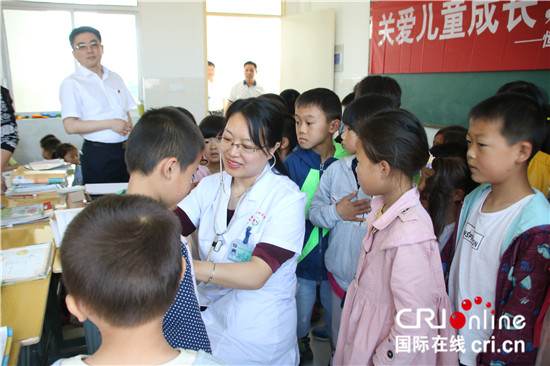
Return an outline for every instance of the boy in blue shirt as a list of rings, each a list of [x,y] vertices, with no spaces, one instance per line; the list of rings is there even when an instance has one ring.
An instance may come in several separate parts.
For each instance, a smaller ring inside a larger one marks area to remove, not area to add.
[[[295,151],[290,154],[284,162],[292,180],[307,194],[306,217],[312,198],[319,183],[320,178],[326,168],[339,158],[346,155],[341,145],[333,141],[332,135],[340,129],[341,105],[338,96],[329,89],[317,88],[305,92],[299,96],[296,102],[295,116],[298,145]],[[310,361],[312,357],[308,336],[312,311],[316,298],[316,286],[320,285],[320,296],[327,324],[331,324],[331,291],[326,268],[324,261],[325,252],[328,246],[328,230],[315,227],[306,218],[306,230],[302,254],[298,260],[297,273],[298,287],[296,296],[298,319],[297,334],[302,362]],[[330,327],[326,327],[329,331],[330,338]]]

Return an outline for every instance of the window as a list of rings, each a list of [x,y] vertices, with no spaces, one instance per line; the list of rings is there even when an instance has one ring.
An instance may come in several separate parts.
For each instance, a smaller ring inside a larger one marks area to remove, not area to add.
[[[104,49],[102,64],[121,75],[136,101],[140,99],[136,20],[136,9],[129,11],[127,6],[115,12],[112,7],[104,11],[98,12],[98,6],[80,6],[76,7],[47,4],[34,4],[16,1],[3,5],[4,28],[9,65],[3,64],[4,77],[11,81],[12,94],[18,113],[28,113],[60,111],[59,88],[64,78],[74,72],[78,64],[72,55],[72,51],[68,38],[71,29],[85,25],[95,27],[101,32]],[[124,4],[131,2],[124,0]]]
[[[225,92],[224,97],[228,96],[232,86],[237,82],[242,82],[244,78],[244,71],[243,64],[247,61],[254,61],[258,67],[258,72],[256,79],[264,88],[266,92],[279,93],[280,85],[280,18],[233,17],[229,16],[207,16],[207,36],[208,40],[207,47],[208,60],[213,62],[216,66],[216,73],[215,80]]]
[[[126,6],[137,6],[137,0],[99,0],[101,1],[93,0],[20,0],[27,2],[55,3],[64,4],[70,4],[93,5],[105,5]]]
[[[227,97],[232,86],[244,79],[243,64],[247,61],[254,61],[258,67],[257,82],[263,86],[266,93],[279,93],[280,85],[280,27],[282,11],[282,0],[234,0],[230,1],[222,0],[206,0],[207,18],[207,56],[216,66],[215,82],[221,90],[225,91],[224,96]]]
[[[281,0],[264,0],[260,1],[256,0],[233,0],[229,1],[225,0],[206,0],[206,9],[208,13],[226,13],[245,14],[268,15],[282,16],[282,7]]]

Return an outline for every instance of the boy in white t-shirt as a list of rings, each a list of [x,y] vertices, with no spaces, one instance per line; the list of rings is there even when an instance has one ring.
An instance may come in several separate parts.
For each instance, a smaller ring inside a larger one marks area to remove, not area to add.
[[[214,365],[220,364],[214,357],[201,350],[197,351],[172,348],[164,337],[162,327],[164,314],[174,300],[187,264],[181,256],[181,228],[178,218],[159,202],[145,196],[127,194],[106,196],[93,202],[74,219],[66,230],[61,248],[61,260],[63,268],[63,280],[68,292],[66,300],[68,308],[81,322],[89,318],[99,327],[103,338],[100,348],[92,355],[80,355],[67,359],[58,360],[55,365],[93,365],[100,364],[135,365],[139,364],[156,365],[162,364],[185,365],[201,364]]]
[[[483,184],[466,197],[460,216],[456,234],[456,248],[445,248],[444,252],[455,251],[452,263],[446,257],[447,253],[442,253],[444,269],[449,269],[449,293],[454,312],[461,312],[465,317],[465,324],[453,324],[458,330],[458,336],[464,339],[464,351],[458,354],[462,365],[491,364],[534,364],[537,350],[532,347],[534,326],[550,281],[548,269],[550,265],[550,206],[542,193],[530,187],[527,177],[527,165],[539,149],[546,132],[544,113],[533,100],[523,95],[509,93],[494,96],[476,105],[469,113],[468,147],[467,159],[471,170],[473,180]],[[451,317],[451,323],[458,318]]]

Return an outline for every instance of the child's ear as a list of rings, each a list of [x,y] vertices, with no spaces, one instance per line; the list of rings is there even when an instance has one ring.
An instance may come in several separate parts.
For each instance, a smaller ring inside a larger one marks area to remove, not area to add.
[[[171,178],[175,171],[179,166],[178,160],[174,157],[169,157],[162,159],[159,163],[159,168],[161,175],[167,179]]]
[[[80,322],[84,322],[88,317],[88,313],[86,307],[83,303],[82,301],[70,294],[69,293],[66,297],[65,301],[68,309]]]
[[[289,145],[289,139],[287,137],[283,137],[281,142],[280,149],[282,150],[286,149]]]
[[[329,130],[332,135],[340,129],[341,122],[339,119],[335,119],[330,122],[330,128]]]
[[[521,141],[517,143],[518,147],[518,151],[517,160],[518,163],[522,163],[527,161],[531,155],[533,148],[532,144],[530,142],[526,141]]]
[[[377,164],[379,164],[379,169],[381,176],[381,178],[386,178],[390,175],[391,171],[391,167],[387,161],[383,160]]]
[[[461,202],[464,200],[465,196],[466,195],[464,190],[459,188],[455,189],[455,190],[452,198],[453,202]]]

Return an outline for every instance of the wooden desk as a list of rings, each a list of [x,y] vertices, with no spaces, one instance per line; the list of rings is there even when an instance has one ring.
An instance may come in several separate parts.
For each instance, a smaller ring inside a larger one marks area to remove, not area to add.
[[[1,307],[2,315],[1,324],[13,328],[14,339],[9,361],[10,365],[16,365],[19,355],[20,347],[38,343],[41,337],[51,277],[51,272],[46,278],[38,280],[17,283],[1,286]],[[53,241],[53,235],[48,222],[31,224],[1,229],[1,249],[6,249],[45,242]]]

